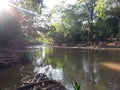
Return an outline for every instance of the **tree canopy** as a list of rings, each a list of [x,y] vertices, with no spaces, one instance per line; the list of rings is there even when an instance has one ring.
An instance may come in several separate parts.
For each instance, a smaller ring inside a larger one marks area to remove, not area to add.
[[[119,5],[119,0],[76,0],[76,3],[74,4],[70,4],[66,5],[64,0],[61,3],[55,6],[52,12],[54,22],[52,23],[55,28],[54,33],[50,33],[54,35],[51,35],[54,41],[60,43],[95,43],[107,41],[108,38],[119,38],[120,31],[119,30],[119,14],[120,8],[119,10],[120,3]]]
[[[10,2],[19,7],[11,7],[17,9],[13,9],[18,12],[16,16],[11,14],[7,12],[6,16],[3,15],[4,13],[1,14],[1,19],[0,23],[1,27],[0,36],[3,37],[5,36],[5,38],[9,37],[15,39],[13,38],[17,37],[21,38],[24,37],[24,40],[33,41],[38,41],[48,43],[64,44],[63,43],[69,44],[74,43],[74,44],[81,43],[92,44],[94,43],[105,42],[110,38],[119,38],[119,42],[120,40],[120,1],[118,0],[78,0],[73,4],[68,4],[64,3],[67,1],[63,0],[55,6],[54,7],[51,11],[48,11],[43,2],[43,0],[21,0],[18,2]],[[6,41],[8,39],[2,40],[4,39],[0,39],[0,42]],[[9,34],[14,32],[14,35]],[[8,28],[11,27],[11,31],[10,28],[8,32]],[[6,24],[3,25],[4,21]]]

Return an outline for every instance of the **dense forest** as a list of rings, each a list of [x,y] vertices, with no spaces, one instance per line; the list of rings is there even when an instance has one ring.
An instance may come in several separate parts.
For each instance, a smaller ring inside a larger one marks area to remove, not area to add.
[[[1,12],[0,13],[0,41],[0,45],[3,46],[12,44],[15,45],[22,45],[26,44],[31,43],[31,42],[35,44],[40,42],[44,43],[55,44],[98,44],[102,42],[106,42],[115,41],[115,43],[119,43],[120,41],[120,0],[76,0],[76,2],[72,4],[66,4],[66,0],[62,0],[59,4],[55,5],[53,9],[49,11],[43,2],[43,0],[15,0],[16,1],[11,0],[10,5],[10,10],[5,10]]]
[[[118,0],[77,0],[75,4],[71,5],[66,5],[64,0],[62,3],[53,8],[53,13],[58,15],[58,18],[53,22],[53,26],[55,27],[55,30],[52,31],[51,34],[50,34],[53,40],[58,43],[93,43],[106,42],[111,38],[115,38],[120,39],[120,1]],[[59,17],[59,20],[56,20],[58,19]]]

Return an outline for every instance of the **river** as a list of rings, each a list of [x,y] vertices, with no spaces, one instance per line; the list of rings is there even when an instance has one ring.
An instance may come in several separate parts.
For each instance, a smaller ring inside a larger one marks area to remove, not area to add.
[[[38,73],[43,73],[47,75],[47,76],[56,80],[60,82],[64,85],[70,90],[74,90],[72,86],[72,82],[76,81],[82,84],[82,90],[120,90],[120,51],[102,50],[88,50],[64,48],[43,47],[38,47],[37,49],[29,48],[30,50],[26,52],[27,56],[29,57],[29,61],[26,60],[26,63],[22,63],[14,67],[4,69],[0,70],[0,90],[13,90],[20,85],[21,82]]]

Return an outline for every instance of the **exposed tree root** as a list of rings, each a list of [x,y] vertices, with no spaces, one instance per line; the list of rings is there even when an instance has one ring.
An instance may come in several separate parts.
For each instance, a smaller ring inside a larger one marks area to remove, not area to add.
[[[34,78],[29,80],[25,82],[24,82],[22,86],[16,89],[17,90],[68,90],[58,82],[54,81],[56,80],[50,79],[45,75],[41,73],[38,74],[33,77]]]

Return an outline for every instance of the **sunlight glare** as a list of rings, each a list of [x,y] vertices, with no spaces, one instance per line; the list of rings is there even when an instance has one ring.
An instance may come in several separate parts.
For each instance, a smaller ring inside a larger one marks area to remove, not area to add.
[[[107,68],[111,69],[115,71],[119,71],[120,73],[120,63],[110,62],[103,62],[105,63],[100,63],[101,65],[106,67]]]
[[[0,11],[3,11],[8,9],[9,8],[8,1],[6,0],[1,0],[0,3]]]
[[[49,8],[47,9],[52,9],[54,6],[58,4],[62,1],[64,0],[44,0],[45,5]],[[76,1],[77,0],[66,0],[65,4],[74,4]]]

